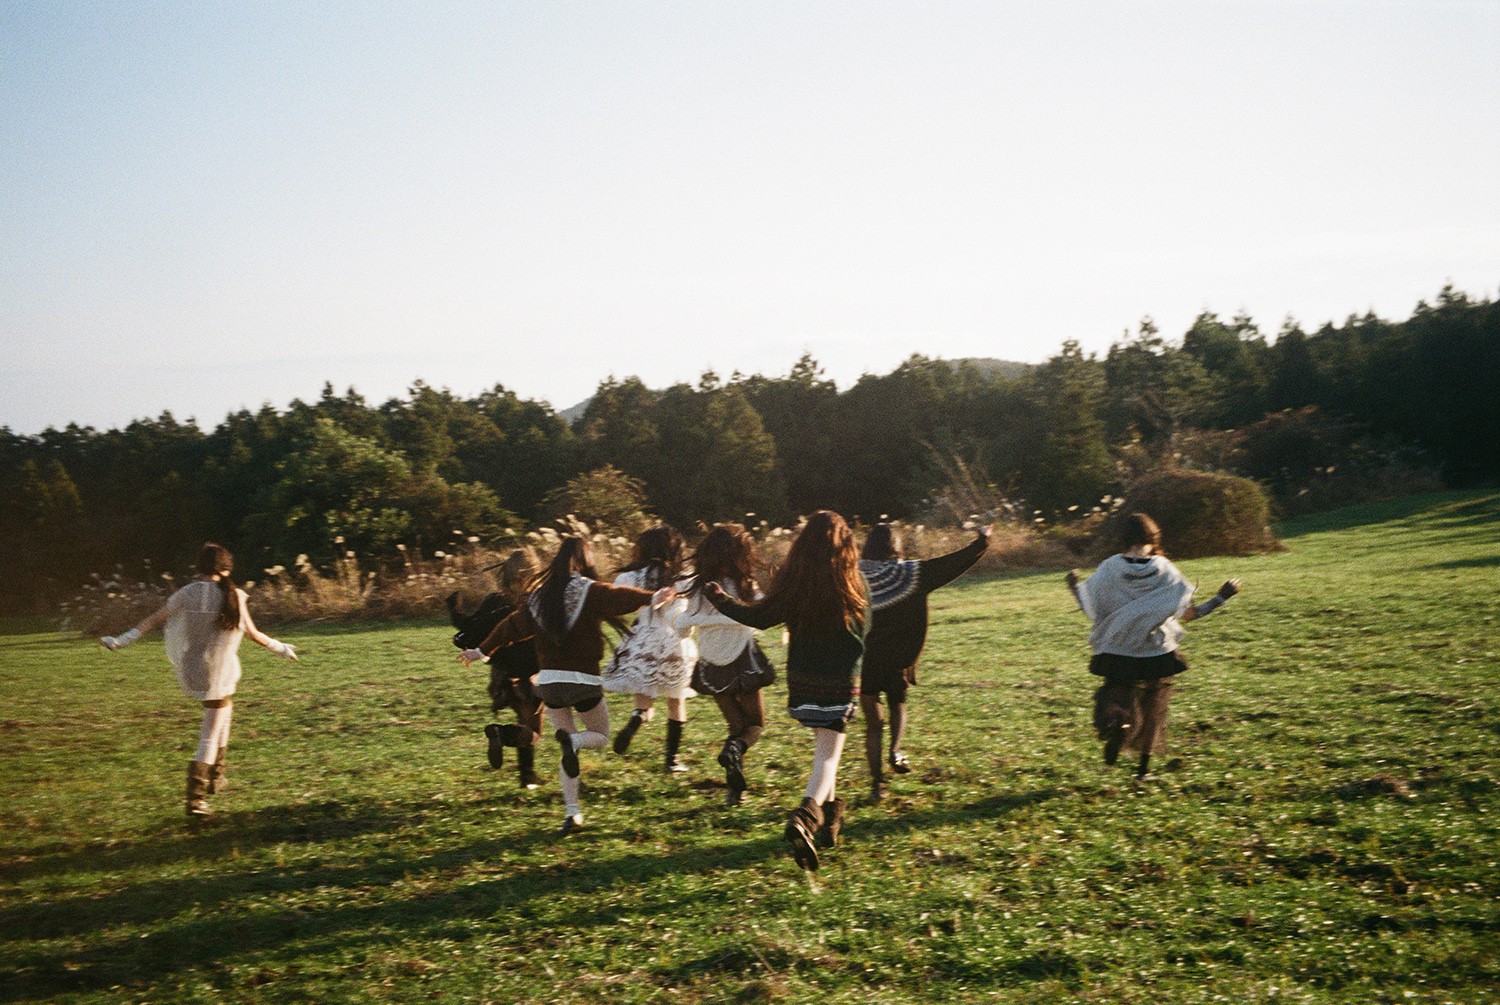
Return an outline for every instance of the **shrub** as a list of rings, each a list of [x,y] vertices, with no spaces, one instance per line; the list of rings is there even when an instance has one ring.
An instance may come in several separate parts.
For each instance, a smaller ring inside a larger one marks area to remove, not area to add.
[[[1281,514],[1294,515],[1443,488],[1443,481],[1436,465],[1420,448],[1386,438],[1373,438],[1355,424],[1328,417],[1313,407],[1271,413],[1240,431],[1233,464],[1238,471],[1269,486]]]
[[[1269,527],[1270,506],[1263,487],[1251,480],[1231,475],[1176,470],[1155,472],[1136,481],[1125,494],[1125,503],[1107,524],[1100,541],[1105,550],[1112,550],[1124,514],[1146,512],[1161,526],[1165,551],[1176,557],[1189,558],[1217,555],[1243,555],[1280,549]]]
[[[632,539],[653,522],[645,510],[646,495],[644,483],[609,465],[576,475],[564,485],[548,493],[542,503],[543,514],[561,524],[580,520],[601,534]]]

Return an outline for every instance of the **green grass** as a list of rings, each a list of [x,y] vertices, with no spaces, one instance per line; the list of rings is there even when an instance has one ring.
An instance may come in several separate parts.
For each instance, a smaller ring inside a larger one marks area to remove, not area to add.
[[[548,744],[549,784],[529,794],[486,766],[480,728],[488,719],[482,671],[459,668],[443,625],[289,629],[305,661],[286,665],[247,645],[231,750],[231,791],[216,798],[216,824],[193,831],[182,820],[181,783],[200,715],[175,689],[158,638],[117,654],[18,624],[0,646],[0,1002],[891,1002],[1483,1002],[1494,996],[1500,947],[1497,732],[1500,495],[1425,496],[1310,518],[1282,528],[1284,554],[1182,563],[1206,591],[1237,574],[1246,590],[1226,611],[1191,626],[1159,780],[1135,786],[1126,767],[1104,768],[1091,733],[1084,625],[1056,574],[964,580],[934,596],[934,625],[912,706],[912,774],[895,779],[890,800],[871,807],[857,721],[841,773],[851,806],[845,840],[812,879],[797,871],[778,836],[810,764],[810,736],[783,715],[784,687],[772,688],[767,738],[747,759],[753,789],[739,810],[722,808],[717,710],[704,698],[690,703],[686,777],[659,772],[663,719],[644,729],[628,759],[584,753],[588,829],[564,842],[550,836],[562,816]]]

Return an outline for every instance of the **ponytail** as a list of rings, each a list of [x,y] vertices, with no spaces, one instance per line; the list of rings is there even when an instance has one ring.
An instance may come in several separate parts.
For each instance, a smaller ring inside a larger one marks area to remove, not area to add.
[[[240,627],[242,619],[242,608],[239,592],[232,580],[233,557],[227,548],[213,542],[205,542],[198,555],[196,566],[198,574],[215,577],[223,596],[223,601],[218,618],[218,625],[227,632]]]

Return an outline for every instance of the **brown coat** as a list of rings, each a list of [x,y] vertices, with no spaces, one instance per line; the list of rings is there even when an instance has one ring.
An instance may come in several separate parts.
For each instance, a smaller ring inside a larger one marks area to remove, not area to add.
[[[581,612],[572,628],[559,644],[540,631],[527,603],[523,603],[496,626],[478,647],[487,657],[499,648],[533,638],[540,669],[570,671],[598,676],[603,655],[603,638],[601,626],[606,618],[630,613],[649,603],[653,595],[652,591],[596,582],[590,582]]]

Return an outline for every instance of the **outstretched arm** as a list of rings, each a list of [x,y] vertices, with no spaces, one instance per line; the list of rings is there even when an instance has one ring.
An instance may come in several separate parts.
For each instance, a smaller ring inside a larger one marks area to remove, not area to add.
[[[1069,570],[1065,578],[1066,583],[1074,599],[1080,610],[1087,613],[1084,607],[1079,587],[1080,579],[1076,570]]]
[[[949,554],[924,560],[919,563],[921,569],[919,588],[924,593],[928,593],[953,581],[975,564],[987,549],[993,528],[987,525],[978,531],[975,540],[963,548]]]
[[[496,650],[525,640],[534,636],[537,630],[537,626],[524,602],[498,623],[478,646],[463,651],[455,658],[466,667],[476,661],[485,661]]]
[[[250,614],[248,608],[242,608],[243,622],[246,637],[265,648],[273,654],[284,659],[295,661],[299,659],[294,647],[290,644],[278,641],[262,632],[256,627]]]
[[[1232,579],[1225,582],[1214,597],[1198,605],[1188,607],[1178,619],[1184,623],[1204,617],[1216,610],[1239,592],[1241,582],[1237,579]]]
[[[104,636],[99,639],[101,645],[112,651],[123,648],[132,644],[144,635],[161,627],[170,615],[169,607],[165,605],[149,615],[135,626],[118,636]]]
[[[746,604],[728,595],[718,583],[709,582],[704,588],[704,594],[719,611],[729,618],[741,624],[758,629],[765,629],[781,623],[785,618],[777,607],[762,601],[751,604]]]

